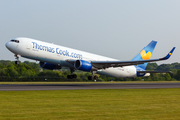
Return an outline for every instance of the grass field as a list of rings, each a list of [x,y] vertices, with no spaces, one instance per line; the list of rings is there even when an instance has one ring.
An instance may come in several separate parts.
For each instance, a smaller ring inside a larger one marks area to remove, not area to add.
[[[128,120],[130,119],[137,120],[172,119],[176,120],[180,119],[180,89],[119,89],[117,90],[68,90],[46,91],[0,91],[0,119],[6,120],[13,119],[17,120],[21,119],[30,120],[38,120],[36,119],[45,120],[63,119],[72,120],[104,120],[108,119],[113,120]]]

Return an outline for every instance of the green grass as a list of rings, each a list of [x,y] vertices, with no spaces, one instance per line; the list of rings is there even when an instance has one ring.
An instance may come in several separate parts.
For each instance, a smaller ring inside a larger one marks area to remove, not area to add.
[[[21,119],[28,120],[38,120],[36,119],[45,120],[63,119],[72,120],[105,120],[107,119],[114,120],[118,119],[123,120],[127,120],[131,119],[136,120],[145,120],[160,119],[158,120],[167,119],[172,119],[176,120],[180,119],[180,89],[120,89],[118,90],[74,90],[40,91],[0,91],[0,119],[7,120],[12,119],[17,120]]]

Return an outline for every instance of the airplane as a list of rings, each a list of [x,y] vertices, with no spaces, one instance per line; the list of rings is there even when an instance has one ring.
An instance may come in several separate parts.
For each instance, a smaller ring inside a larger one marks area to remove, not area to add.
[[[118,78],[133,78],[138,77],[149,76],[151,72],[152,73],[162,73],[165,71],[147,71],[145,70],[148,63],[151,62],[160,61],[169,59],[175,49],[175,47],[172,48],[172,49],[165,57],[156,59],[150,59],[157,43],[157,41],[152,40],[149,44],[140,51],[132,60],[128,61],[122,61],[115,59],[99,55],[86,52],[74,49],[45,42],[29,38],[23,37],[19,37],[14,39],[13,39],[6,43],[5,45],[14,55],[17,60],[14,64],[19,64],[19,56],[30,59],[34,60],[39,61],[40,67],[51,70],[56,69],[60,69],[63,67],[67,67],[71,70],[71,75],[67,75],[67,78],[70,79],[77,78],[77,75],[72,73],[76,70],[79,70],[92,73],[92,76],[88,76],[88,80],[91,80],[98,79],[98,76],[93,74],[107,75],[105,76],[108,76]]]

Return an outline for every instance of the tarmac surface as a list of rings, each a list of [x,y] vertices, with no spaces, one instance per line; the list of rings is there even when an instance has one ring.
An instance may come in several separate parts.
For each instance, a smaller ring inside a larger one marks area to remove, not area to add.
[[[75,84],[74,83],[72,84],[1,84],[0,87],[0,91],[19,91],[36,90],[70,90],[87,89],[150,89],[167,88],[180,88],[180,83],[97,83],[87,84],[89,83],[82,84],[84,83],[78,84],[79,83]]]

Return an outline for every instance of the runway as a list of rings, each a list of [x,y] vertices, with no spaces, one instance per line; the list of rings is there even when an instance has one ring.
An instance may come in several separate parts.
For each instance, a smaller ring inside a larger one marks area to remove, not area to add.
[[[70,90],[87,89],[150,89],[167,88],[180,88],[180,83],[100,83],[90,84],[84,83],[86,84],[4,84],[0,85],[0,91],[19,91],[36,90]]]

